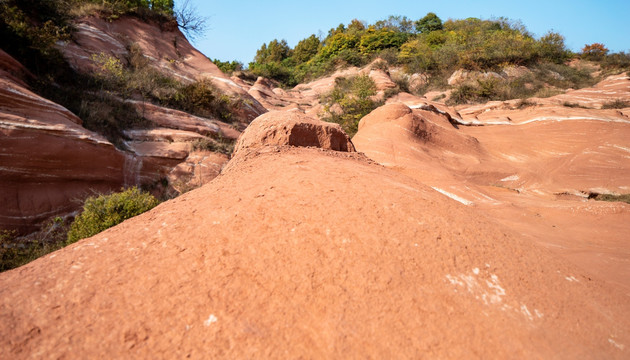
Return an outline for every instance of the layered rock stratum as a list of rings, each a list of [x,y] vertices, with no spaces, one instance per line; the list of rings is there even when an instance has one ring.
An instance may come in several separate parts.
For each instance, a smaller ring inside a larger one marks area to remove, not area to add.
[[[234,142],[240,134],[239,128],[213,118],[204,118],[136,99],[125,100],[149,125],[139,129],[129,129],[124,132],[124,149],[115,146],[103,136],[83,127],[81,119],[67,109],[32,92],[27,80],[33,76],[17,61],[5,52],[0,50],[0,127],[2,154],[0,161],[0,202],[4,205],[0,210],[0,229],[17,230],[21,233],[32,232],[48,219],[75,213],[83,199],[89,195],[120,190],[121,187],[147,185],[168,181],[169,187],[177,192],[199,186],[215,177],[227,162],[228,157],[218,153],[194,154],[190,144],[198,139],[212,144],[218,139]],[[215,66],[211,61],[192,46],[178,29],[162,29],[155,24],[146,23],[132,17],[125,17],[114,22],[95,18],[85,18],[77,21],[73,40],[58,45],[71,66],[79,72],[95,72],[94,56],[111,56],[125,62],[134,46],[151,66],[184,83],[191,83],[197,80],[208,80],[226,96],[239,104],[234,113],[234,121],[244,125],[267,110]]]

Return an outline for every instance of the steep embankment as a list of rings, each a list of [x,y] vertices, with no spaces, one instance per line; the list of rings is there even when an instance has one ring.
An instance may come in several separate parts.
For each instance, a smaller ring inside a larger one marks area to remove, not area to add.
[[[29,75],[24,68],[0,49],[1,68],[0,73],[0,131],[2,151],[0,157],[0,196],[0,228],[26,228],[57,214],[71,211],[77,206],[69,200],[81,197],[90,190],[103,191],[133,183],[134,179],[126,176],[133,175],[125,168],[135,160],[117,149],[103,137],[83,128],[81,119],[63,107],[32,93],[21,79]]]
[[[54,216],[72,213],[80,206],[78,200],[96,192],[119,190],[122,186],[168,184],[170,191],[185,191],[208,181],[217,176],[229,158],[226,154],[210,151],[219,141],[234,142],[241,132],[232,126],[215,118],[201,117],[149,103],[146,99],[131,98],[123,99],[106,91],[97,96],[116,99],[102,108],[87,110],[104,114],[105,123],[118,121],[116,105],[125,107],[125,116],[143,119],[141,127],[132,127],[122,131],[122,143],[117,149],[104,136],[84,128],[82,120],[62,106],[33,93],[27,84],[34,78],[22,65],[5,52],[0,52],[0,128],[3,154],[0,160],[0,199],[4,205],[0,211],[0,229],[17,229],[24,233],[35,230],[44,221]],[[57,44],[68,62],[79,73],[95,73],[98,56],[114,57],[125,65],[132,56],[141,56],[149,66],[185,84],[204,79],[210,80],[215,88],[233,104],[232,121],[245,125],[266,110],[190,44],[177,28],[167,29],[128,16],[111,22],[96,18],[86,18],[75,21],[73,40]],[[192,146],[193,141],[208,145],[195,151]]]
[[[300,122],[300,116],[275,113],[258,120],[255,130],[245,132],[235,158],[216,180],[109,230],[0,276],[0,348],[14,358],[25,358],[44,353],[51,357],[264,357],[362,357],[503,358],[508,357],[625,358],[630,320],[626,297],[605,282],[594,279],[483,216],[403,174],[376,164],[361,154],[282,145],[292,138],[303,145],[330,144],[337,131],[306,118],[301,126],[283,126]]]
[[[73,41],[65,43],[61,47],[70,64],[80,71],[90,71],[94,69],[94,62],[92,57],[102,53],[113,56],[124,62],[129,58],[132,46],[137,46],[144,57],[150,60],[150,66],[160,70],[182,82],[189,83],[202,79],[209,79],[222,93],[242,102],[240,107],[236,111],[237,120],[247,123],[267,110],[262,106],[243,89],[226,75],[204,55],[191,45],[186,38],[176,26],[170,29],[161,28],[156,24],[144,22],[136,18],[127,16],[111,22],[100,18],[92,17],[81,19],[76,22],[76,32],[73,36]]]

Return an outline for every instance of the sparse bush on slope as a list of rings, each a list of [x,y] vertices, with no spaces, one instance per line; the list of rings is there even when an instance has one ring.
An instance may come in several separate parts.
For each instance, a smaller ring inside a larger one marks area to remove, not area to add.
[[[109,195],[101,195],[97,197],[91,197],[87,198],[83,207],[83,211],[75,219],[71,225],[67,237],[67,243],[70,244],[84,238],[90,237],[102,231],[118,224],[125,220],[147,211],[158,205],[158,200],[149,193],[140,191],[137,187],[133,187],[118,193],[113,193]]]
[[[158,200],[149,193],[143,192],[134,187],[121,192],[108,195],[102,195],[91,197],[85,200],[82,213],[76,217],[72,223],[67,219],[56,217],[45,223],[40,230],[27,236],[18,236],[15,231],[0,230],[0,272],[16,268],[47,254],[77,241],[94,235],[127,219],[149,210],[158,204]]]
[[[39,231],[26,236],[18,236],[15,231],[0,230],[0,272],[12,269],[23,265],[38,258],[63,247],[66,241],[69,225],[68,220],[60,217],[55,217],[46,222]]]
[[[322,102],[327,115],[325,115],[323,120],[340,124],[346,133],[351,137],[357,132],[359,120],[382,104],[382,102],[376,101],[372,98],[376,93],[376,83],[367,75],[362,75],[349,78],[340,77],[335,79],[335,86],[333,90],[322,97]]]

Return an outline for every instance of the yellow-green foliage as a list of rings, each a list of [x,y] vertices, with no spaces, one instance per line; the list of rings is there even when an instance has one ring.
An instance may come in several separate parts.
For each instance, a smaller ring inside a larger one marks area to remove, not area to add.
[[[596,200],[602,201],[617,202],[624,202],[630,204],[630,194],[618,194],[620,195],[613,194],[599,194],[593,193],[589,195],[589,198],[593,198]]]
[[[259,75],[275,79],[288,86],[323,75],[341,65],[361,66],[380,56],[387,59],[390,64],[404,65],[409,72],[425,72],[443,74],[458,68],[477,70],[497,69],[507,65],[529,65],[541,62],[562,63],[573,55],[565,46],[563,37],[559,34],[550,32],[538,39],[534,38],[522,24],[503,18],[488,20],[469,18],[462,20],[449,20],[443,23],[436,14],[430,13],[415,22],[403,17],[392,16],[368,26],[356,19],[346,26],[342,24],[330,30],[327,36],[320,41],[314,35],[300,42],[294,51],[283,41],[274,40],[260,49],[250,68]],[[268,56],[271,48],[279,56]]]
[[[35,259],[58,249],[65,245],[69,225],[66,220],[60,217],[54,217],[43,224],[40,230],[26,236],[18,236],[17,231],[0,230],[0,272],[15,268],[25,264]]]
[[[67,239],[67,243],[72,243],[84,238],[90,237],[102,231],[118,224],[125,220],[140,214],[153,208],[159,203],[157,199],[147,192],[142,192],[137,187],[133,187],[118,193],[113,193],[109,195],[101,195],[97,197],[90,197],[85,201],[82,213],[76,217],[70,228]]]
[[[376,93],[376,84],[369,76],[365,75],[348,78],[338,77],[335,81],[335,87],[331,92],[323,97],[322,101],[325,105],[325,110],[329,113],[325,120],[340,124],[349,136],[353,136],[357,132],[359,120],[382,104],[381,102],[372,100],[372,98]],[[338,105],[342,113],[337,113],[333,108],[334,105]]]

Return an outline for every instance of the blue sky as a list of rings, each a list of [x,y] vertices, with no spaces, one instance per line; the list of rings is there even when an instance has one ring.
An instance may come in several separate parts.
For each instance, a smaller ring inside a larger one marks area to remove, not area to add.
[[[261,0],[219,1],[189,0],[202,16],[207,17],[209,27],[203,38],[199,39],[193,44],[208,57],[226,61],[237,60],[246,64],[253,60],[257,49],[263,44],[275,39],[286,39],[290,46],[295,46],[299,40],[320,32],[325,35],[329,29],[342,23],[347,24],[354,18],[371,23],[392,15],[403,15],[413,20],[421,18],[428,12],[435,12],[442,20],[472,17],[487,19],[495,17],[506,17],[512,20],[520,20],[537,38],[551,30],[563,34],[567,46],[574,51],[578,51],[586,44],[597,42],[603,43],[612,51],[630,51],[630,29],[628,17],[630,13],[630,0],[524,0],[520,1],[506,0],[434,0],[430,1],[418,0],[403,1],[399,0],[330,0],[308,1],[284,0],[265,1]],[[176,0],[176,5],[184,0]]]

